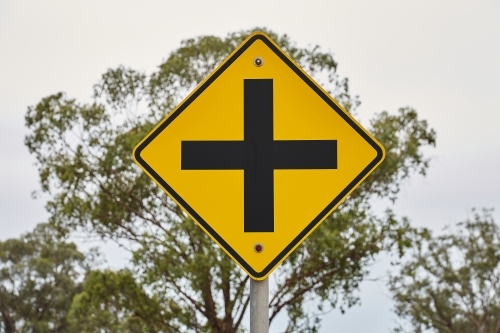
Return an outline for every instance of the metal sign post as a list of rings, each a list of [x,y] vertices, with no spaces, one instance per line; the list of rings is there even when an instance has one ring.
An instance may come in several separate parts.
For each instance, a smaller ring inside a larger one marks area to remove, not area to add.
[[[250,279],[250,333],[269,333],[269,279],[267,278],[260,281]]]

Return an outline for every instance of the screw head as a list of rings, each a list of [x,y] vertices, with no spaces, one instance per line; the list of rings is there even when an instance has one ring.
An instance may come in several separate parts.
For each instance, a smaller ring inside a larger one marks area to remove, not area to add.
[[[260,253],[263,252],[264,248],[264,246],[260,243],[256,243],[254,246],[254,250],[256,253]]]
[[[262,58],[260,57],[256,57],[254,60],[254,64],[257,68],[258,67],[262,66],[264,62]]]

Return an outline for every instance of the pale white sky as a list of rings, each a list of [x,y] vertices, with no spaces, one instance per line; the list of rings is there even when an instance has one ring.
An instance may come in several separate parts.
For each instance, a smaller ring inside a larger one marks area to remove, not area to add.
[[[473,207],[500,207],[500,181],[497,174],[500,169],[500,60],[500,2],[496,0],[431,0],[409,1],[394,0],[326,1],[315,0],[303,1],[210,1],[52,0],[0,0],[0,140],[2,147],[0,170],[0,239],[18,236],[46,218],[43,199],[31,200],[30,193],[38,188],[36,169],[23,143],[25,132],[23,119],[27,106],[35,104],[44,96],[60,91],[83,101],[89,100],[93,85],[107,68],[123,65],[151,72],[183,39],[205,34],[224,35],[231,31],[263,26],[288,34],[301,45],[316,44],[335,53],[341,75],[349,77],[352,91],[360,95],[362,102],[357,115],[365,124],[375,112],[386,110],[394,112],[401,106],[413,106],[438,132],[438,147],[428,151],[433,160],[427,177],[414,176],[405,186],[394,208],[399,214],[409,216],[415,226],[426,226],[438,230],[443,226],[466,218]],[[322,332],[387,332],[396,318],[390,311],[392,304],[384,283],[367,281],[363,284],[361,292],[362,305],[351,309],[343,316],[334,311],[325,318]],[[125,255],[110,244],[104,247],[110,262],[124,262]],[[385,258],[373,267],[373,276],[382,276],[388,267]],[[280,332],[279,322],[271,331]]]

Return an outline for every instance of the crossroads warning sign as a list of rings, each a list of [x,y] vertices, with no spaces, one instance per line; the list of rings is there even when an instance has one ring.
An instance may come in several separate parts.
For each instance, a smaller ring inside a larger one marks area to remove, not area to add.
[[[137,164],[216,242],[255,280],[265,279],[384,159],[384,148],[345,111],[264,33],[254,33],[245,41],[174,110],[164,119],[134,148],[133,157]]]

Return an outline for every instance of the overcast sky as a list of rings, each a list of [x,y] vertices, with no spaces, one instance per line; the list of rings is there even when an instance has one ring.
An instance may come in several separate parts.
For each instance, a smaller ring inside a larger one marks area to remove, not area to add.
[[[384,110],[395,112],[401,106],[413,106],[438,132],[437,148],[428,150],[432,162],[427,177],[415,176],[406,183],[394,208],[398,214],[408,216],[415,226],[425,226],[437,230],[466,218],[473,207],[500,207],[500,181],[497,174],[500,169],[500,6],[499,0],[453,1],[430,0],[408,1],[394,0],[330,1],[216,1],[42,0],[0,0],[0,173],[0,239],[18,236],[46,219],[43,197],[34,201],[29,194],[38,188],[37,172],[24,144],[24,116],[27,106],[36,104],[42,97],[60,91],[82,101],[90,100],[92,86],[106,69],[123,65],[150,72],[184,39],[207,34],[223,36],[232,31],[262,26],[290,35],[300,45],[317,44],[335,53],[340,75],[349,77],[352,93],[360,95],[362,103],[357,116],[365,125],[373,114]],[[366,281],[360,293],[362,304],[341,315],[336,310],[325,318],[322,332],[388,332],[396,318],[391,312],[392,304],[384,282]],[[125,262],[126,256],[110,244],[103,248],[112,263]],[[373,277],[382,276],[387,269],[386,258],[373,267]],[[282,325],[278,323],[270,331],[279,333]]]

